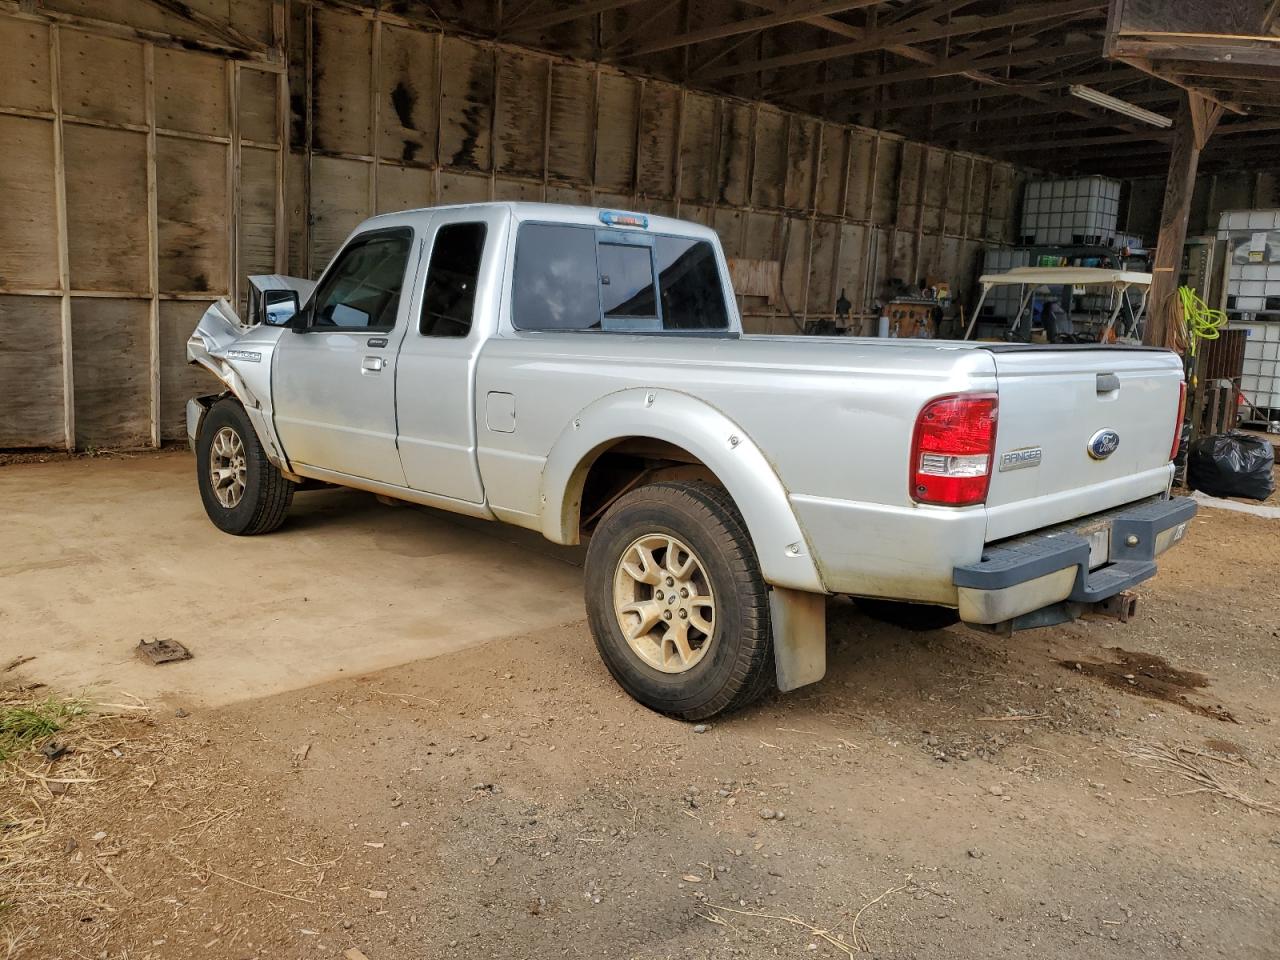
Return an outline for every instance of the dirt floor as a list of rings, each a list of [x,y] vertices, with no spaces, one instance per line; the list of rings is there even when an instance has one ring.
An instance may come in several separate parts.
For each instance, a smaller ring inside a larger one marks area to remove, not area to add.
[[[190,705],[215,706],[412,661],[528,630],[563,625],[582,617],[579,551],[555,547],[531,532],[433,511],[386,506],[368,494],[332,489],[297,495],[287,526],[270,537],[238,538],[222,534],[206,519],[197,491],[192,457],[184,448],[163,452],[52,459],[0,466],[0,498],[4,519],[0,534],[0,660],[11,642],[39,652],[40,680],[62,690],[124,689],[145,699],[180,696]],[[134,657],[132,647],[140,640],[172,639],[188,645],[196,657],[181,668],[159,671]]]
[[[831,670],[825,681],[700,728],[647,713],[618,691],[596,656],[583,622],[539,627],[452,652],[219,706],[200,706],[196,693],[113,699],[121,713],[66,732],[72,753],[52,763],[26,753],[4,770],[0,791],[0,956],[31,958],[338,958],[378,960],[466,957],[714,958],[755,957],[1010,958],[1280,957],[1280,621],[1270,574],[1280,562],[1280,522],[1204,508],[1186,544],[1167,556],[1131,624],[1083,623],[1002,639],[955,628],[918,636],[868,621],[844,600],[831,605]],[[181,673],[218,656],[219,624],[184,626],[197,659],[160,668],[173,690],[191,690]],[[0,676],[10,686],[43,681],[41,656],[0,620],[0,672],[12,651],[37,657]],[[323,556],[329,528],[338,561],[351,519],[332,512],[309,527],[311,557]],[[40,595],[76,587],[71,573],[39,582]],[[386,615],[362,636],[376,648]],[[2,550],[10,564],[25,547],[8,539]],[[290,631],[294,607],[267,630]]]

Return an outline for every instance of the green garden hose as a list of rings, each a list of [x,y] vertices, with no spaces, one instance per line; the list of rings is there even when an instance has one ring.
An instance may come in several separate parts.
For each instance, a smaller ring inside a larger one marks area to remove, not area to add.
[[[1187,332],[1187,347],[1189,356],[1194,358],[1199,340],[1217,340],[1221,329],[1229,321],[1224,311],[1210,308],[1190,287],[1182,286],[1179,291]]]

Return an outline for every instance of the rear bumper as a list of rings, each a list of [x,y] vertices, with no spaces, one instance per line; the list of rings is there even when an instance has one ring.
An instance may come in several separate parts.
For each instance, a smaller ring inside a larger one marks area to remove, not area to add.
[[[1190,497],[1147,501],[1098,514],[1085,521],[1013,538],[988,546],[978,562],[953,568],[953,581],[958,593],[960,618],[967,623],[984,625],[1007,624],[1014,629],[1068,620],[1089,605],[1099,603],[1155,575],[1156,557],[1183,539],[1197,506]],[[1106,543],[1106,562],[1091,571],[1091,555]]]

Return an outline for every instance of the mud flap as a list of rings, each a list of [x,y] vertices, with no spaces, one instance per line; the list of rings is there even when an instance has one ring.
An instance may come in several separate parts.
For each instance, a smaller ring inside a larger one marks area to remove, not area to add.
[[[826,596],[822,594],[775,587],[770,589],[770,607],[778,690],[787,691],[822,680],[826,670]]]

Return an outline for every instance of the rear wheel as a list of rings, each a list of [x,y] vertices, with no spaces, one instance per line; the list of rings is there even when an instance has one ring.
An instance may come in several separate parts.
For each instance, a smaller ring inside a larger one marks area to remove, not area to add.
[[[735,505],[723,489],[705,482],[670,482],[647,485],[624,495],[610,508],[591,538],[586,561],[586,603],[591,629],[601,656],[613,676],[633,698],[652,709],[695,721],[754,702],[772,685],[775,673],[767,592],[752,545]]]
[[[238,401],[228,398],[213,405],[202,422],[196,448],[198,482],[203,503],[208,516],[219,529],[235,535],[252,535],[269,532],[279,527],[287,514],[295,488],[268,459],[244,410]]]

